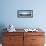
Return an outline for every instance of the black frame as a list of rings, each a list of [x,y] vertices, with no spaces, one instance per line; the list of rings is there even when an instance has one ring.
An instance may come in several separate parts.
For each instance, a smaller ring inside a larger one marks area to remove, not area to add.
[[[32,18],[33,16],[33,10],[18,10],[17,13],[17,17],[20,18]],[[20,12],[28,12],[30,14],[23,14]],[[21,14],[20,15],[20,13],[21,13]]]

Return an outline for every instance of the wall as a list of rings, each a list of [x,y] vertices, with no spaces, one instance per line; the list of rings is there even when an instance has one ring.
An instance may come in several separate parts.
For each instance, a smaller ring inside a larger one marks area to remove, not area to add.
[[[0,20],[0,26],[2,24],[6,26],[10,24],[12,24],[17,28],[24,28],[35,27],[39,27],[39,24],[41,28],[42,27],[46,32],[46,20],[45,22],[46,18],[46,0],[0,0],[1,7],[0,11],[1,9]],[[28,10],[26,9],[30,10],[33,10],[33,18],[17,18],[17,10],[21,10],[20,9],[24,10],[24,9]]]

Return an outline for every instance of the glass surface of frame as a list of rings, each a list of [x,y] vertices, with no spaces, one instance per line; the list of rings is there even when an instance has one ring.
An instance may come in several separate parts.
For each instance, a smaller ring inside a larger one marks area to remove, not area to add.
[[[33,16],[33,10],[18,10],[17,13],[17,17],[20,18],[32,18]]]

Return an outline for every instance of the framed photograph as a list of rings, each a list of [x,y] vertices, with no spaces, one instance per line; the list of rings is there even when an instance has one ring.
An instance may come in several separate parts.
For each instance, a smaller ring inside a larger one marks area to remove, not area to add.
[[[17,13],[17,17],[20,18],[32,18],[33,16],[33,10],[18,10]]]

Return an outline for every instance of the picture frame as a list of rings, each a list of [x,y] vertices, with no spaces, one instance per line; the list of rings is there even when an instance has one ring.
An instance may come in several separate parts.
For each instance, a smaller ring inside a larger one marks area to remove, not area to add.
[[[17,17],[20,18],[33,18],[33,10],[18,10],[17,13]]]

